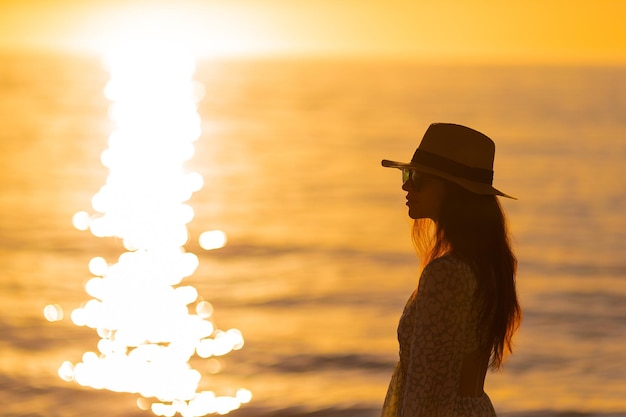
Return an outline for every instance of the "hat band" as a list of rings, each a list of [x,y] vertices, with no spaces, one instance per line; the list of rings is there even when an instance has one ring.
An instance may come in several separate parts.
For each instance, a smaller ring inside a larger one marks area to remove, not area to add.
[[[411,161],[411,164],[419,164],[448,173],[454,176],[477,182],[492,185],[493,179],[493,170],[471,167],[453,160],[423,150],[417,149]]]

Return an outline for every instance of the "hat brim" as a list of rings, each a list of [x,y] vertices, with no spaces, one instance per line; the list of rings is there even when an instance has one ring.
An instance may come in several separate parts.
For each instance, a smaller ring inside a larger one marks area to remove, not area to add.
[[[477,182],[458,177],[442,171],[418,164],[398,162],[384,159],[382,161],[382,166],[387,168],[410,169],[425,173],[431,175],[436,176],[455,183],[473,193],[484,195],[495,195],[517,200],[517,198],[502,192],[491,185]]]

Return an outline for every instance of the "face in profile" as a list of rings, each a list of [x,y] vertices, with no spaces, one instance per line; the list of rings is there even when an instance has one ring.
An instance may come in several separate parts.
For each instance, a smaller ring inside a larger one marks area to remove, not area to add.
[[[446,188],[443,180],[437,177],[425,174],[415,170],[403,169],[403,184],[402,189],[407,192],[406,199],[410,218],[417,219],[428,218],[437,221]]]

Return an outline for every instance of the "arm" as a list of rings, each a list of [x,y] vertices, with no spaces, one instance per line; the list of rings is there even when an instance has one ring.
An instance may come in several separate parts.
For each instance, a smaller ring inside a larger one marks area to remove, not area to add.
[[[405,390],[402,396],[400,417],[454,417],[454,406],[457,395],[460,373],[464,352],[464,343],[467,321],[470,315],[474,281],[470,269],[462,262],[446,257],[431,262],[424,270],[420,279],[415,308],[414,325],[412,330],[409,359],[406,365],[406,375]]]

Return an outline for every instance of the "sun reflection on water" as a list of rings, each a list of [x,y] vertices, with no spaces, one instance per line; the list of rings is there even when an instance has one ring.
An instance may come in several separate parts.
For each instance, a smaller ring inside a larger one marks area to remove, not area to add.
[[[162,416],[200,416],[213,413],[225,414],[250,401],[252,393],[242,388],[233,396],[219,396],[210,391],[197,392],[202,374],[189,365],[192,356],[209,359],[211,371],[219,372],[219,362],[211,359],[241,348],[245,341],[237,328],[223,331],[216,328],[212,319],[213,306],[200,297],[194,286],[180,285],[184,278],[193,274],[199,263],[197,256],[184,250],[188,237],[187,225],[194,216],[193,208],[184,203],[204,185],[199,173],[185,173],[183,165],[194,153],[194,141],[200,136],[200,119],[195,106],[204,93],[201,85],[192,81],[195,61],[180,45],[156,44],[129,45],[113,52],[106,60],[111,77],[104,94],[112,101],[110,115],[118,129],[109,137],[109,148],[102,153],[101,161],[110,170],[106,183],[91,200],[97,215],[78,211],[71,221],[78,230],[89,230],[97,237],[119,237],[127,251],[114,263],[95,256],[88,264],[93,277],[85,284],[85,290],[92,298],[70,314],[74,325],[95,328],[100,339],[95,352],[85,352],[80,363],[64,362],[57,372],[62,379],[94,388],[141,394],[138,407]],[[218,230],[203,233],[199,242],[204,249],[216,249],[225,245],[226,235]],[[63,319],[62,309],[51,304],[43,312],[50,322]]]

